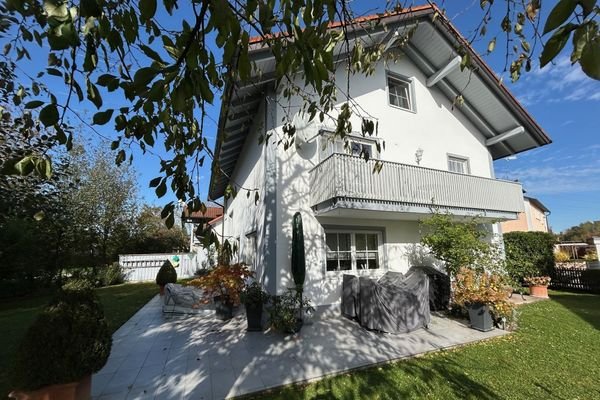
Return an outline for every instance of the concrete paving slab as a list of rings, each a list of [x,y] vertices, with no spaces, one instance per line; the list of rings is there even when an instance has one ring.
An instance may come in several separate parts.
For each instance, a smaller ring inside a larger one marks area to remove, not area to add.
[[[367,331],[355,322],[329,312],[316,317],[304,327],[299,335],[283,335],[273,332],[246,332],[245,316],[240,311],[232,320],[225,322],[203,315],[164,315],[158,295],[142,308],[113,335],[114,345],[108,362],[101,372],[93,376],[93,400],[108,398],[147,399],[193,399],[208,400],[234,397],[288,384],[313,380],[340,373],[507,334],[499,328],[489,332],[480,332],[469,328],[467,323],[434,315],[428,328],[405,334],[389,334]]]

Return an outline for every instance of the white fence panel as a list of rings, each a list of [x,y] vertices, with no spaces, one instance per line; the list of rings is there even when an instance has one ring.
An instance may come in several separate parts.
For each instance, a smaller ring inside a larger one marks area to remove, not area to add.
[[[198,253],[180,253],[158,254],[137,254],[119,255],[119,263],[123,268],[126,275],[126,280],[130,282],[151,281],[155,280],[157,274],[160,268],[165,261],[170,259],[176,255],[181,259],[179,265],[176,269],[178,278],[189,278],[194,276],[195,271],[202,267],[202,262],[206,259],[206,255],[203,251]]]

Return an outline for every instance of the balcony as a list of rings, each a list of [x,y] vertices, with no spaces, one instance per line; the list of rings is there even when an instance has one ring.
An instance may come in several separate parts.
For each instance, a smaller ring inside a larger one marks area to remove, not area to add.
[[[353,215],[349,210],[376,211],[415,214],[430,213],[432,205],[458,216],[478,216],[491,219],[516,219],[518,213],[523,211],[524,205],[521,185],[517,183],[438,170],[411,165],[382,161],[383,167],[380,172],[374,172],[375,160],[366,161],[358,157],[344,154],[333,154],[310,171],[311,205],[317,215],[337,215],[331,211],[347,210],[343,215]]]

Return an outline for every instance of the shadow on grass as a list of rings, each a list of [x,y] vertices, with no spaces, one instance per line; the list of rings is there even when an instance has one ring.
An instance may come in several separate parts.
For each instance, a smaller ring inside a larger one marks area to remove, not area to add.
[[[600,330],[600,295],[589,294],[585,293],[574,293],[568,292],[552,291],[550,295],[551,299],[555,301],[585,321],[598,330]]]
[[[443,397],[448,398],[466,398],[491,400],[503,398],[484,385],[474,380],[462,371],[462,367],[455,362],[444,357],[422,358],[414,361],[408,360],[398,363],[351,372],[340,376],[331,377],[305,387],[294,385],[270,392],[246,397],[250,399],[280,399],[293,400],[297,399],[310,400],[332,399],[343,400],[351,400],[361,398],[394,399]]]

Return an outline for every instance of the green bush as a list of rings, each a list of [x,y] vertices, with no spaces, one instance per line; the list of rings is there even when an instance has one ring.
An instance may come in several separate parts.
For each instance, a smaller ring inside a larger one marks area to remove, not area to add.
[[[125,281],[126,275],[123,269],[119,263],[116,262],[104,268],[101,273],[101,278],[102,286],[110,286],[124,283]]]
[[[156,283],[162,286],[168,283],[177,283],[177,273],[175,269],[169,260],[166,260],[161,267],[156,277]]]
[[[46,308],[42,312],[27,331],[18,349],[13,375],[13,385],[19,390],[35,390],[48,385],[74,382],[100,370],[106,362],[110,354],[112,339],[101,305],[90,284],[80,280],[74,280],[63,287]]]
[[[554,254],[553,247],[555,243],[555,239],[552,234],[543,232],[511,232],[503,235],[506,255],[506,268],[509,275],[516,283],[522,283],[524,278],[530,276],[540,276],[549,275],[554,265]]]

